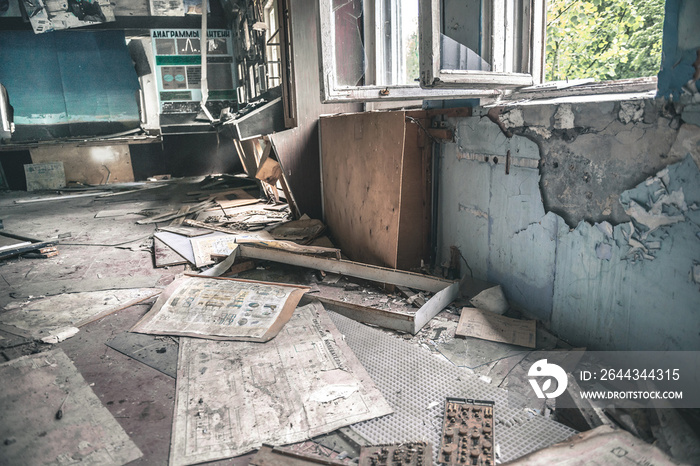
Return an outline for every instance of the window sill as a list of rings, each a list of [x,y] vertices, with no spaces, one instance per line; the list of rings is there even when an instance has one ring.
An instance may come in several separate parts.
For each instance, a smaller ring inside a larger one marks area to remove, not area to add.
[[[534,105],[612,101],[646,99],[655,97],[657,90],[657,77],[649,77],[612,81],[597,82],[586,80],[580,80],[569,82],[552,82],[517,90],[507,94],[501,99],[487,101],[483,99],[482,104],[487,107],[496,106]]]

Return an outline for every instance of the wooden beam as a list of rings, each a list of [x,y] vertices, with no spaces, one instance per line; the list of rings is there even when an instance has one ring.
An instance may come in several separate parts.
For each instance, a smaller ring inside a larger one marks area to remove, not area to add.
[[[436,294],[418,310],[412,320],[411,325],[400,323],[401,318],[395,315],[388,319],[385,311],[380,311],[375,309],[350,306],[344,306],[344,312],[359,316],[363,319],[372,319],[393,325],[400,325],[402,329],[410,327],[409,333],[415,334],[431,319],[458,297],[460,283],[419,274],[343,260],[330,259],[278,250],[259,248],[239,243],[239,251],[242,257],[278,262],[330,272],[377,282],[408,287],[431,292]],[[380,312],[375,316],[369,315],[376,312]],[[340,302],[335,304],[340,307]]]
[[[262,248],[239,243],[241,257],[278,262],[330,272],[377,282],[403,286],[415,289],[437,293],[456,283],[452,281],[425,275],[345,260],[330,259],[274,249]]]

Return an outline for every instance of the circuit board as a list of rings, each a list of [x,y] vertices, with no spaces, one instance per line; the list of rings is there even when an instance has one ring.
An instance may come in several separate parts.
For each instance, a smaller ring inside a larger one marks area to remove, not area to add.
[[[359,462],[359,466],[429,466],[432,462],[432,451],[431,444],[426,442],[409,442],[411,443],[393,444],[362,447]]]
[[[454,398],[447,398],[445,408],[441,443],[438,458],[439,463],[445,465],[459,465],[490,466],[494,465],[494,420],[493,416],[494,402],[488,401]]]

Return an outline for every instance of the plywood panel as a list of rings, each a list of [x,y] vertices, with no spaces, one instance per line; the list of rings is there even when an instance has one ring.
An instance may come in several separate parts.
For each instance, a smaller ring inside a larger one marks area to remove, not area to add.
[[[49,146],[39,146],[30,150],[33,163],[58,162],[63,162],[67,182],[78,182],[95,185],[113,183],[134,182],[134,177],[128,145],[98,146],[85,147],[87,146],[53,145]]]
[[[430,258],[430,231],[431,207],[431,141],[425,136],[424,131],[415,123],[407,120],[406,125],[402,178],[401,201],[397,267],[405,270],[420,267],[421,258],[428,263]],[[428,128],[430,122],[428,118],[419,120],[424,128]]]
[[[320,118],[321,138],[323,195],[325,219],[333,236],[345,254],[353,260],[393,268],[397,267],[398,238],[401,207],[401,184],[405,131],[405,112],[383,112],[341,115]]]

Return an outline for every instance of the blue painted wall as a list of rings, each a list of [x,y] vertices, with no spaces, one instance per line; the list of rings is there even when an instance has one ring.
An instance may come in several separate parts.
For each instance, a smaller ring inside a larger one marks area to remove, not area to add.
[[[616,225],[581,222],[576,228],[570,228],[560,216],[546,211],[542,200],[539,168],[540,150],[532,140],[522,136],[506,139],[498,126],[484,116],[449,120],[456,125],[456,143],[443,145],[440,157],[438,251],[440,262],[449,262],[450,246],[458,246],[477,278],[501,284],[511,304],[532,316],[550,324],[552,331],[573,344],[595,349],[644,350],[700,350],[700,171],[689,153],[675,158],[681,160],[660,171],[657,175],[622,193],[618,200],[630,215],[630,220]],[[505,155],[509,149],[513,158],[509,173],[505,173]],[[630,160],[629,169],[638,169],[643,160]],[[678,141],[676,147],[684,147],[684,141]]]
[[[683,92],[684,87],[697,76],[694,64],[698,58],[697,51],[700,46],[700,3],[695,0],[666,0],[665,9],[664,32],[661,69],[658,75],[658,96],[678,100]],[[700,80],[696,79],[695,84],[696,90]]]
[[[581,102],[571,105],[538,105],[509,107],[500,120],[517,135],[508,140],[497,125],[484,116],[448,120],[456,129],[456,142],[440,145],[438,180],[438,263],[449,264],[450,246],[458,246],[476,277],[501,284],[512,305],[547,323],[555,333],[573,344],[601,350],[700,350],[700,124],[700,108],[691,102],[698,97],[695,64],[700,46],[700,2],[692,0],[667,0],[662,61],[656,100],[625,102]],[[505,155],[509,149],[513,159],[510,174],[505,174]],[[664,97],[678,101],[673,111],[668,111]],[[475,115],[485,115],[486,109],[475,108]],[[571,116],[564,124],[558,114]],[[555,204],[557,214],[545,208]]]
[[[32,31],[0,31],[0,80],[7,88],[13,108],[16,125],[77,125],[84,131],[84,123],[119,124],[118,129],[127,129],[139,126],[138,92],[139,84],[133,64],[127,48],[123,31],[61,31],[35,35]]]

